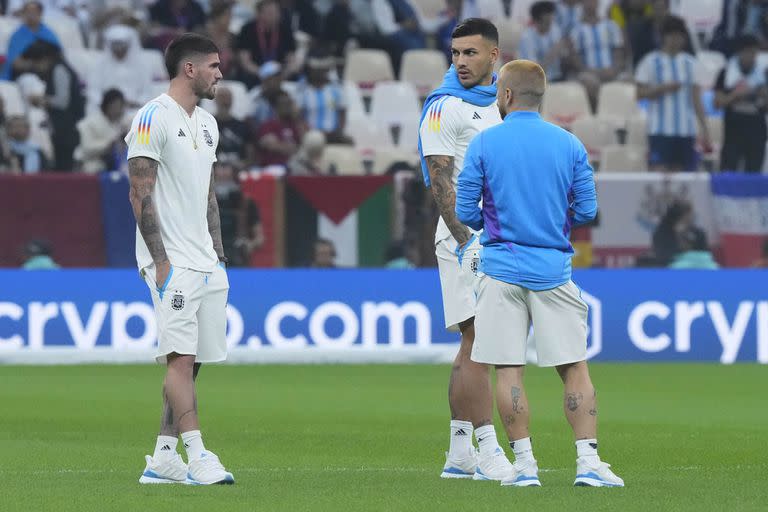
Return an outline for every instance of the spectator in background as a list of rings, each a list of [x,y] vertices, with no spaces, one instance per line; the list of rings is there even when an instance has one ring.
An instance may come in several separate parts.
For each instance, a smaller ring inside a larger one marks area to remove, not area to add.
[[[232,20],[233,0],[215,0],[211,3],[211,7],[205,29],[205,34],[215,43],[219,50],[220,69],[225,79],[229,79],[236,78],[238,73],[238,65],[236,51],[236,36],[229,29]]]
[[[461,5],[461,11],[460,19],[464,20],[470,18],[485,18],[493,21],[503,19],[505,16],[503,4],[500,0],[464,0]]]
[[[22,23],[11,36],[8,45],[2,79],[10,80],[23,73],[34,71],[34,65],[24,54],[36,41],[44,41],[60,47],[59,39],[48,26],[42,23],[43,5],[38,1],[26,1],[21,12]]]
[[[400,63],[403,54],[408,50],[426,48],[426,37],[420,26],[417,13],[410,0],[372,0],[371,5],[379,34],[385,38],[388,51],[392,59],[395,74],[399,73]]]
[[[319,53],[308,58],[306,68],[306,79],[298,89],[296,95],[299,111],[310,129],[319,130],[323,132],[328,143],[339,143],[350,144],[353,140],[344,134],[344,130],[346,122],[346,103],[343,89],[339,83],[331,82],[330,73],[335,66],[335,59],[327,54]]]
[[[655,230],[652,239],[653,249],[657,265],[662,266],[667,266],[673,261],[675,257],[694,245],[694,241],[699,237],[703,237],[706,241],[706,236],[702,230],[693,224],[694,215],[691,203],[685,200],[678,199],[671,203]]]
[[[256,18],[243,26],[237,39],[237,49],[240,68],[240,80],[250,88],[258,84],[260,67],[266,62],[273,61],[280,63],[287,76],[295,71],[294,65],[296,45],[289,19],[284,18],[277,0],[261,0],[256,6]]]
[[[406,253],[406,247],[404,241],[393,241],[388,247],[385,254],[385,261],[386,259],[385,267],[389,269],[408,269],[415,268],[414,263],[409,260]]]
[[[282,8],[282,16],[288,20],[288,24],[293,31],[299,31],[305,33],[314,39],[319,37],[321,33],[322,20],[317,10],[313,4],[313,0],[280,0],[280,4]]]
[[[663,34],[662,27],[665,20],[670,14],[670,0],[653,0],[651,3],[652,7],[650,15],[639,16],[628,22],[626,27],[629,46],[632,53],[633,67],[636,67],[643,58],[652,51],[660,49],[663,43]],[[695,54],[691,36],[683,21],[684,41],[682,50],[692,55]]]
[[[734,171],[761,172],[763,165],[768,129],[766,122],[766,114],[768,110],[768,85],[766,81],[766,66],[757,64],[757,57],[759,50],[759,41],[754,35],[743,35],[735,45],[737,54],[729,59],[724,69],[719,73],[715,87],[715,106],[720,109],[724,109],[724,136],[720,162],[721,169],[725,171]]]
[[[314,130],[310,130],[304,136],[298,151],[289,161],[287,165],[288,171],[292,176],[323,175],[326,173],[322,166],[323,157],[326,141],[325,136],[322,131]]]
[[[205,12],[199,3],[194,0],[157,0],[149,9],[149,17],[154,26],[154,32],[157,38],[157,46],[164,49],[169,39],[184,32],[199,31],[204,28],[206,20]]]
[[[581,20],[572,29],[570,36],[574,50],[573,55],[574,67],[578,74],[578,80],[585,86],[592,105],[593,110],[596,110],[598,93],[602,83],[618,79],[625,67],[623,38],[621,30],[613,21],[599,15],[598,10],[599,0],[583,0],[582,5],[583,14]]]
[[[148,99],[153,82],[153,77],[141,54],[142,49],[138,32],[134,28],[124,25],[112,25],[104,33],[105,47],[97,59],[94,71],[87,79],[87,91],[89,104],[93,106],[99,105],[108,89],[117,89],[121,91],[129,108],[136,109],[142,106]]]
[[[701,87],[698,81],[700,74],[696,58],[684,51],[686,41],[687,29],[682,19],[670,15],[662,25],[662,48],[646,55],[637,68],[635,76],[638,87],[638,99],[648,98],[649,165],[651,170],[662,171],[694,171],[698,165],[698,156],[695,149],[697,132],[696,125],[698,120],[701,138],[706,152],[712,149],[701,97]]]
[[[44,107],[46,90],[46,84],[37,74],[31,73],[24,73],[15,80],[18,85],[27,107],[26,112],[26,117],[29,122],[31,131],[30,140],[40,146],[48,162],[53,162],[54,157],[49,116],[47,111]]]
[[[48,241],[40,239],[36,239],[28,242],[24,247],[24,261],[22,268],[26,270],[53,270],[61,267],[52,259],[52,250],[51,245]]]
[[[80,144],[75,151],[75,158],[80,163],[80,167],[83,172],[92,174],[107,170],[115,170],[120,168],[127,155],[127,148],[123,139],[130,126],[124,122],[126,107],[125,97],[119,89],[108,89],[104,94],[100,103],[100,108],[77,123],[77,127],[80,137]]]
[[[225,86],[219,86],[215,95],[216,113],[216,118],[219,130],[219,141],[217,149],[217,157],[233,162],[240,166],[248,165],[254,161],[255,151],[251,139],[251,131],[247,123],[234,117],[231,112],[233,100],[232,91]]]
[[[7,147],[6,164],[12,173],[33,174],[37,173],[49,168],[49,164],[40,146],[30,140],[30,124],[25,116],[12,116],[7,120],[6,127]]]
[[[534,61],[540,64],[545,70],[548,81],[553,82],[559,81],[564,78],[561,65],[561,60],[570,53],[569,40],[563,37],[559,28],[555,22],[556,8],[555,3],[551,1],[540,1],[533,4],[530,9],[530,14],[533,24],[523,32],[518,50],[520,58]]]
[[[683,238],[680,242],[680,246],[681,252],[669,263],[669,268],[676,269],[694,269],[715,270],[719,268],[718,264],[715,260],[708,246],[706,235],[702,230],[696,230],[688,233],[689,238]]]
[[[35,63],[38,73],[46,83],[46,96],[43,104],[47,108],[52,128],[52,134],[55,164],[55,170],[62,171],[72,171],[74,164],[73,153],[79,142],[79,135],[75,127],[78,121],[84,117],[85,103],[85,98],[81,90],[80,81],[72,68],[64,59],[60,48],[48,42],[38,41],[28,50],[29,58]]]
[[[219,160],[214,166],[214,188],[219,208],[223,249],[229,266],[238,267],[249,266],[252,253],[264,245],[264,234],[261,222],[259,209],[252,199],[245,196],[237,179],[237,168],[231,163]]]
[[[322,238],[317,239],[313,245],[313,251],[312,260],[309,267],[316,268],[336,268],[335,260],[337,256],[334,244],[330,240]]]
[[[283,77],[281,71],[281,65],[276,62],[272,61],[266,63],[260,67],[260,72],[261,85],[253,97],[251,112],[249,119],[253,129],[257,130],[260,125],[274,118],[275,114],[274,110],[272,106],[277,95],[281,93],[289,93],[283,86]]]
[[[325,17],[322,30],[322,38],[329,46],[330,52],[336,57],[343,57],[348,43],[353,36],[352,32],[353,18],[352,12],[349,5],[349,0],[333,0],[333,4]]]
[[[438,47],[446,56],[449,65],[452,59],[451,55],[452,35],[453,31],[457,25],[462,4],[462,0],[446,0],[446,9],[441,13],[445,21],[439,25],[436,31],[436,36]]]
[[[562,34],[566,37],[571,37],[571,33],[581,21],[583,16],[583,9],[581,4],[581,0],[561,0],[557,5],[556,21]]]
[[[764,239],[762,247],[762,252],[761,257],[752,264],[752,268],[768,268],[768,239]]]
[[[264,123],[258,128],[257,141],[259,148],[259,160],[262,167],[278,165],[285,166],[290,158],[297,152],[299,144],[303,137],[305,130],[303,123],[300,119],[294,102],[289,94],[282,91],[275,95],[272,105],[276,115],[274,118]]]
[[[712,49],[722,52],[729,56],[738,51],[737,42],[742,35],[753,35],[764,45],[768,36],[768,6],[764,0],[724,0],[719,24],[716,28],[711,43]]]

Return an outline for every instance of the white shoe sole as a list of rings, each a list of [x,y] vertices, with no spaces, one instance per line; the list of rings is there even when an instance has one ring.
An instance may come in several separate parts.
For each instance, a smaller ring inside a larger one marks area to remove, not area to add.
[[[440,476],[440,478],[447,479],[472,479],[475,474],[469,473],[455,473],[443,471]]]
[[[473,480],[478,481],[500,481],[504,479],[502,478],[492,478],[478,472],[477,472],[472,476]]]
[[[228,475],[221,480],[210,482],[202,482],[191,479],[188,477],[184,483],[188,485],[232,485],[235,483],[234,476]]]
[[[158,478],[142,475],[139,480],[139,484],[186,484],[186,480],[175,480],[163,478]]]
[[[591,487],[624,487],[624,483],[612,483],[597,479],[588,477],[577,477],[574,482],[574,486]]]
[[[504,486],[527,487],[541,487],[541,482],[537,479],[535,480],[525,480],[513,482],[506,482],[502,481],[501,485]]]

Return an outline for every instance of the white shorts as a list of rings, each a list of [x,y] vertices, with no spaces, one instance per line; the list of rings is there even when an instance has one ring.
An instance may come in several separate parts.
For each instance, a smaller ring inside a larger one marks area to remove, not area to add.
[[[196,356],[195,362],[208,363],[225,361],[227,355],[226,336],[226,309],[229,286],[227,273],[220,265],[211,273],[173,267],[162,292],[155,282],[155,269],[154,264],[142,269],[142,274],[151,292],[157,324],[158,336],[158,351],[156,357],[157,363],[167,363],[167,355],[173,353]]]
[[[435,249],[439,271],[444,309],[445,324],[447,329],[452,332],[459,332],[459,324],[475,316],[475,292],[478,280],[477,276],[470,270],[469,255],[465,256],[465,265],[459,265],[458,259],[455,253],[457,243],[452,236],[436,243]]]
[[[578,287],[571,281],[551,290],[535,291],[500,281],[489,276],[483,276],[478,287],[477,312],[475,320],[475,340],[471,357],[474,362],[498,365],[526,365],[526,341],[531,323],[534,329],[533,337],[538,358],[538,365],[548,367],[586,360],[587,326],[588,305],[581,299]]]

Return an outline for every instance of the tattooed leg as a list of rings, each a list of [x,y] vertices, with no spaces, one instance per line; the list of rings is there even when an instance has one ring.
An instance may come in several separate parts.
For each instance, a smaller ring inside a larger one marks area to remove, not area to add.
[[[523,384],[525,366],[496,366],[497,381],[496,396],[499,412],[509,439],[511,441],[522,439],[530,436],[529,429],[529,411],[527,398]]]
[[[186,432],[192,430],[199,430],[199,426],[195,404],[194,375],[194,355],[181,355],[173,353],[169,355],[164,386],[165,393],[173,418],[173,422],[176,432]]]
[[[178,437],[179,431],[174,416],[173,410],[170,405],[166,391],[165,386],[163,386],[163,401],[160,430],[158,434],[166,436]],[[195,363],[193,370],[193,380],[196,380],[202,363]],[[195,413],[197,413],[197,402],[196,395],[195,393],[194,404]]]
[[[453,365],[448,389],[451,418],[455,420],[471,421],[475,428],[486,425],[491,424],[493,402],[488,365],[473,362],[470,357],[474,340],[474,331],[473,318],[459,325],[462,333],[460,348]]]
[[[556,368],[565,385],[564,396],[564,406],[565,414],[573,430],[576,439],[596,439],[597,420],[596,392],[590,378],[586,361],[575,363],[563,365]]]

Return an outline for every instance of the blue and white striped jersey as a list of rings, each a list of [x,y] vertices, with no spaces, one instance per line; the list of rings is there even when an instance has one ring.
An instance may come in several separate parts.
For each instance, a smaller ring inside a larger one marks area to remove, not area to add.
[[[533,26],[527,28],[522,34],[518,50],[520,58],[534,61],[541,64],[549,50],[562,39],[562,34],[558,25],[553,23],[548,33],[542,34]],[[547,79],[551,81],[561,79],[562,77],[561,63],[559,58],[545,68]]]
[[[339,84],[329,83],[319,88],[306,84],[298,89],[296,96],[297,104],[302,116],[311,128],[327,132],[333,132],[339,128],[339,110],[347,109],[343,89]]]
[[[688,137],[694,137],[697,133],[697,122],[693,99],[694,87],[702,85],[702,75],[698,61],[693,55],[682,52],[674,56],[661,51],[653,51],[643,58],[636,69],[635,78],[638,83],[654,86],[677,82],[681,83],[682,87],[676,91],[648,101],[648,131],[650,135],[658,135]]]
[[[579,23],[570,34],[575,50],[578,54],[584,66],[589,69],[605,69],[610,68],[614,65],[613,51],[623,46],[623,36],[620,28],[612,20],[602,20],[595,24]]]
[[[556,21],[560,28],[562,33],[567,36],[571,34],[571,32],[579,23],[582,17],[582,6],[578,4],[572,6],[562,3],[558,3],[557,6],[556,17]]]

